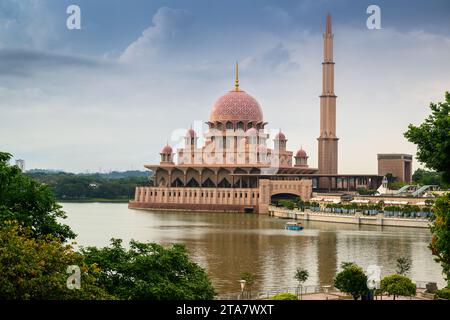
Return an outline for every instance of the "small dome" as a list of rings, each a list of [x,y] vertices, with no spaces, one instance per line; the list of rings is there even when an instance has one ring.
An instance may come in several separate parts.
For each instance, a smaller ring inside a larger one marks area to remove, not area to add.
[[[161,154],[172,154],[173,152],[172,148],[167,144],[168,145],[164,146],[162,150],[161,149]]]
[[[260,104],[251,96],[244,91],[240,90],[236,91],[231,91],[222,96],[217,100],[212,108],[209,121],[212,122],[221,122],[223,123],[228,121],[235,122],[241,121],[246,122],[254,122],[258,123],[263,122],[263,113]]]
[[[280,132],[276,134],[275,139],[276,140],[286,140],[286,136],[280,131]]]
[[[195,138],[196,136],[196,132],[191,128],[189,129],[188,129],[186,133],[186,137],[191,138]]]
[[[297,151],[296,156],[296,157],[301,158],[299,157],[303,158],[307,157],[307,154],[305,150],[301,149]]]
[[[246,136],[257,136],[258,134],[257,128],[256,130],[254,127],[251,128],[246,131]]]

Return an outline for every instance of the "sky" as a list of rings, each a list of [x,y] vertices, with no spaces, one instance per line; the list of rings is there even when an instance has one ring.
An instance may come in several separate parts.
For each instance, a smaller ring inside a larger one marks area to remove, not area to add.
[[[335,90],[337,97],[337,135],[339,139],[339,173],[377,173],[377,153],[415,153],[417,148],[402,137],[409,123],[420,124],[429,113],[429,102],[443,101],[445,91],[450,89],[450,1],[382,1],[314,0],[298,1],[174,0],[130,1],[108,0],[1,0],[0,5],[0,149],[26,161],[26,168],[48,168],[76,172],[144,169],[143,164],[159,163],[159,152],[167,142],[175,147],[181,145],[181,138],[191,125],[198,132],[203,130],[213,104],[222,95],[234,87],[234,62],[239,61],[240,87],[260,102],[270,134],[282,130],[288,138],[288,149],[295,151],[302,146],[308,153],[310,167],[317,167],[317,138],[319,134],[319,97],[321,90],[323,32],[327,12],[332,15],[334,36]],[[67,29],[67,7],[74,4],[81,9],[81,30]],[[371,3],[380,6],[381,29],[367,29],[366,21],[370,15],[365,11]],[[421,165],[414,160],[414,169]]]

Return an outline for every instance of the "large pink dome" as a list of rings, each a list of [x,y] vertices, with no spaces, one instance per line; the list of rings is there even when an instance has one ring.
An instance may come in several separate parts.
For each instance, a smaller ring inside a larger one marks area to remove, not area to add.
[[[244,91],[238,90],[240,91],[230,91],[218,99],[215,103],[211,111],[210,118],[210,122],[228,122],[226,121],[236,122],[240,121],[247,122],[257,122],[255,123],[263,122],[263,113],[260,104],[251,96]]]

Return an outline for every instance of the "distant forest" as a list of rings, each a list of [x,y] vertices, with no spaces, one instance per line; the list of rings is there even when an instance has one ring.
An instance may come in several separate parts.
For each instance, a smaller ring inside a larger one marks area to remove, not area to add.
[[[105,200],[126,201],[134,197],[135,187],[140,186],[151,185],[151,173],[148,171],[133,171],[87,174],[78,174],[45,170],[35,170],[26,171],[26,175],[43,183],[49,186],[56,196],[57,200],[76,201],[100,201]]]

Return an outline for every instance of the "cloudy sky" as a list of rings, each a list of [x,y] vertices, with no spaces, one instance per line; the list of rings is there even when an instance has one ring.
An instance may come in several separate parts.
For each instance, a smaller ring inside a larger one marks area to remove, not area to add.
[[[180,137],[192,124],[199,132],[216,99],[233,87],[234,61],[240,61],[240,86],[260,102],[271,130],[281,128],[288,138],[288,148],[295,151],[301,146],[309,153],[310,166],[317,166],[317,138],[319,134],[319,95],[321,90],[322,35],[326,12],[332,13],[335,41],[335,89],[337,96],[340,173],[376,173],[376,153],[415,153],[415,147],[404,139],[402,134],[410,123],[419,124],[429,112],[428,106],[431,101],[442,101],[445,91],[450,89],[450,1],[327,1],[323,0],[291,1],[261,1],[159,0],[146,1],[92,0],[73,1],[1,0],[0,5],[0,150],[12,153],[15,158],[25,159],[27,168],[52,168],[75,172],[142,169],[142,164],[158,162],[160,150],[166,141],[175,146],[180,142]],[[67,6],[77,4],[81,9],[81,30],[70,30],[66,28]],[[366,27],[367,7],[376,3],[381,9],[381,30],[370,30]]]

